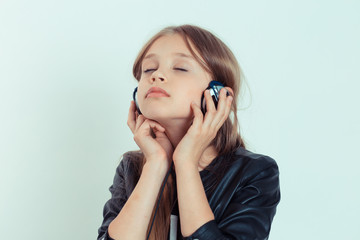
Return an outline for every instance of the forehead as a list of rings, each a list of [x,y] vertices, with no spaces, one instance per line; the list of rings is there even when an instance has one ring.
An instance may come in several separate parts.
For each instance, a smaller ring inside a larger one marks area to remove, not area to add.
[[[161,56],[165,56],[167,57],[172,56],[176,56],[188,58],[193,58],[191,51],[188,48],[183,38],[183,37],[178,34],[172,34],[170,35],[166,35],[162,36],[155,41],[154,42],[149,49],[144,58],[144,60],[147,59]],[[193,47],[194,46],[191,46],[195,53],[199,56]]]

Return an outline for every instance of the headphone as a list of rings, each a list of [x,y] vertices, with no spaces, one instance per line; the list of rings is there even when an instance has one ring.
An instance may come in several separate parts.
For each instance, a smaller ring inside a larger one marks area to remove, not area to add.
[[[205,89],[208,90],[209,88],[210,94],[214,102],[216,109],[218,104],[220,92],[221,89],[224,88],[224,85],[220,82],[214,80],[210,82],[208,87]],[[205,115],[206,111],[206,103],[204,95],[204,91],[201,98],[201,109],[204,115]],[[226,96],[228,96],[230,95],[229,91],[226,90]]]
[[[137,112],[140,114],[142,114],[139,107],[137,100],[137,93],[138,87],[136,87],[133,92],[133,99],[136,105]]]
[[[211,95],[214,102],[216,109],[218,104],[220,91],[224,86],[221,82],[213,80],[214,81],[211,81],[206,89],[204,90],[210,89],[210,95]],[[137,92],[138,88],[137,86],[134,90],[133,95],[133,99],[136,105],[137,112],[140,114],[142,114],[139,107],[137,99]],[[202,93],[201,102],[201,110],[205,116],[206,110],[206,103],[204,95],[204,94],[205,91]],[[227,90],[227,96],[231,95],[230,94]]]

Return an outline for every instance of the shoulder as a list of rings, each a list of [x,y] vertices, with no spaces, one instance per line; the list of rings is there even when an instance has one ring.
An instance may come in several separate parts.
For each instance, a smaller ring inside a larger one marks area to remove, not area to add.
[[[142,166],[142,153],[139,151],[130,151],[125,153],[120,157],[120,161],[116,169],[115,174],[113,181],[113,185],[109,188],[111,192],[116,192],[122,189],[126,192],[125,196],[130,196],[132,191],[139,179],[141,174]]]
[[[240,162],[244,164],[249,164],[255,167],[262,168],[264,168],[272,166],[277,165],[276,161],[271,157],[267,155],[262,154],[253,152],[249,150],[242,147],[239,147],[234,153],[234,161],[238,161],[240,164]]]
[[[120,164],[121,166],[121,164],[125,166],[130,165],[136,165],[140,163],[141,163],[143,157],[143,153],[139,150],[135,151],[129,151],[124,153],[120,158],[121,159]]]
[[[270,172],[274,175],[278,175],[278,170],[279,172],[278,166],[275,160],[271,157],[267,155],[262,154],[253,152],[242,147],[239,147],[233,154],[231,165],[231,169],[238,172],[240,171],[243,178],[250,178],[261,173],[265,171]]]
[[[123,154],[120,158],[120,162],[117,168],[117,172],[122,174],[126,176],[131,175],[135,176],[138,175],[141,170],[143,157],[143,153],[140,151],[128,151]]]

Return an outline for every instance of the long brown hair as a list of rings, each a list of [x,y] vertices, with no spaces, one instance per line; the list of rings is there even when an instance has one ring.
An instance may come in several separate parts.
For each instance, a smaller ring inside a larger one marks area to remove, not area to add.
[[[237,103],[243,75],[239,65],[234,55],[228,47],[216,36],[203,28],[191,25],[182,25],[180,26],[171,26],[165,28],[151,38],[144,46],[139,53],[133,65],[133,76],[139,81],[141,77],[142,71],[141,67],[143,59],[154,42],[161,37],[165,35],[178,34],[182,36],[188,48],[192,54],[205,70],[210,73],[213,79],[222,83],[226,86],[231,88],[234,92],[230,116],[224,123],[211,143],[215,148],[219,155],[227,155],[233,152],[239,147],[245,148],[245,144],[240,134],[240,129],[238,124],[237,111]],[[150,236],[150,240],[167,240],[170,223],[170,216],[175,199],[173,198],[175,189],[174,180],[170,174],[165,188]],[[148,232],[155,212],[156,204],[155,204],[147,232]],[[143,158],[140,168],[141,170],[146,160]],[[196,55],[192,45],[199,54],[201,58]],[[217,182],[221,179],[221,173],[216,179]]]

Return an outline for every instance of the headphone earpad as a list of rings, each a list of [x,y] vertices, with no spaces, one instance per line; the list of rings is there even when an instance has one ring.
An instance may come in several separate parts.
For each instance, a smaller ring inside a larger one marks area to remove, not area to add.
[[[137,91],[138,87],[136,87],[133,92],[133,99],[136,105],[137,112],[140,114],[142,114],[139,107],[137,100]]]

